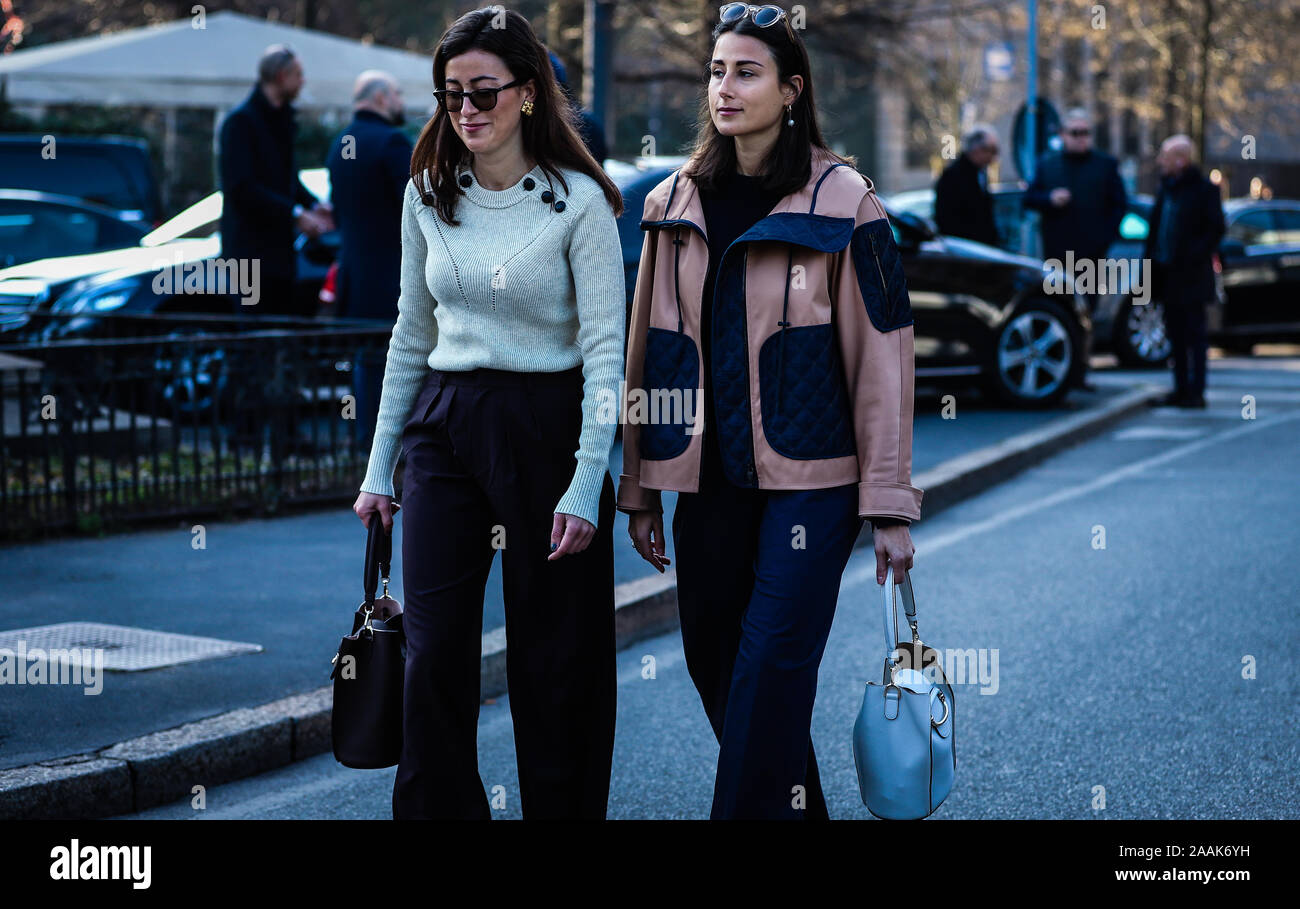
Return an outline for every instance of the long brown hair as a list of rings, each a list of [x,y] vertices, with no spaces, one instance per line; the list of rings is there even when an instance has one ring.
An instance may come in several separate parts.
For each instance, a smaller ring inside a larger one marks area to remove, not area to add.
[[[782,25],[759,27],[747,16],[734,23],[718,23],[712,33],[713,45],[724,33],[731,32],[756,38],[768,46],[777,64],[779,81],[786,84],[795,75],[802,77],[803,87],[792,106],[793,126],[787,126],[783,115],[780,134],[764,161],[762,189],[787,195],[804,187],[811,177],[812,153],[814,147],[833,160],[856,167],[856,157],[838,155],[827,147],[817,122],[810,61],[802,39]],[[708,90],[706,86],[698,114],[694,147],[682,172],[706,189],[714,189],[718,180],[737,171],[735,138],[722,135],[714,125],[709,106]],[[706,74],[712,73],[712,61],[706,65]]]
[[[577,129],[577,110],[557,86],[548,54],[528,22],[517,12],[491,7],[470,11],[456,20],[441,37],[433,55],[433,80],[435,87],[444,88],[447,61],[474,48],[500,57],[514,80],[524,83],[533,79],[537,88],[532,116],[522,117],[522,136],[525,152],[568,193],[569,188],[560,171],[561,166],[581,172],[599,182],[616,217],[622,213],[623,203],[620,191],[583,144]],[[465,193],[456,180],[457,169],[471,162],[472,155],[454,129],[448,113],[441,104],[421,131],[411,158],[411,175],[425,205],[432,206],[445,223],[456,226],[455,211],[459,197]],[[494,18],[504,12],[504,27],[494,27]],[[435,175],[432,187],[426,184],[425,172]]]

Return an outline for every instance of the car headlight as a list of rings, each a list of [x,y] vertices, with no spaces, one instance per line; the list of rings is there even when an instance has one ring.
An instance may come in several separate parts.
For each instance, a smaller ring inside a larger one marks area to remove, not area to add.
[[[127,303],[135,289],[135,284],[114,284],[67,294],[58,300],[54,308],[57,312],[76,313],[87,312],[102,313],[117,309]]]

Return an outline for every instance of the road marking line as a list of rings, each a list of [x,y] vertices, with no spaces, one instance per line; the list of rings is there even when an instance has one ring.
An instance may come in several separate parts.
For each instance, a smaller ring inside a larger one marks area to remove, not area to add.
[[[914,557],[914,565],[927,556],[976,535],[996,528],[1027,515],[1082,496],[1141,473],[1146,470],[1199,451],[1221,442],[1288,423],[1300,420],[1300,409],[1269,420],[1254,421],[1217,434],[1190,442],[1119,469],[1113,473],[1074,487],[1064,489],[1030,504],[1011,507],[988,518],[942,534],[933,539],[926,539]],[[842,583],[856,584],[870,582],[875,585],[875,561],[871,559],[845,573]]]
[[[1116,441],[1164,439],[1190,439],[1202,436],[1210,430],[1206,427],[1135,426],[1112,433],[1109,438]]]

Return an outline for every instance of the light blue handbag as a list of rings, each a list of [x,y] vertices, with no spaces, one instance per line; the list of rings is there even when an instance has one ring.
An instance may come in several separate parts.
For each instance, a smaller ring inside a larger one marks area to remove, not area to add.
[[[935,811],[950,792],[955,778],[954,693],[942,670],[941,654],[921,641],[917,631],[915,603],[909,575],[905,571],[903,583],[895,586],[891,563],[882,592],[887,650],[881,682],[869,681],[853,731],[853,750],[862,800],[872,815],[884,819],[899,820],[922,819]],[[911,643],[898,644],[896,590],[900,590],[912,636]]]

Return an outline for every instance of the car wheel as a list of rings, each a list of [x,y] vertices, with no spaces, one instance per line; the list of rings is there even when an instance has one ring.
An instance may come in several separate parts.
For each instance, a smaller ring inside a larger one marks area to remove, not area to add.
[[[1129,298],[1125,303],[1122,314],[1116,320],[1113,345],[1117,357],[1122,365],[1131,368],[1155,368],[1165,366],[1172,351],[1172,345],[1166,332],[1163,304],[1156,300],[1141,305]]]
[[[1065,395],[1075,374],[1081,346],[1078,330],[1060,307],[1047,300],[1032,300],[1020,306],[999,330],[990,362],[986,363],[986,381],[994,397],[1003,402],[1023,407],[1047,407],[1059,402]]]
[[[225,351],[220,348],[208,348],[184,343],[190,338],[200,336],[204,333],[201,329],[181,329],[171,333],[167,340],[171,342],[155,360],[154,365],[160,407],[186,417],[209,414],[218,400],[225,398],[228,385]]]

